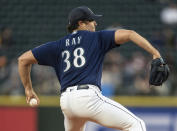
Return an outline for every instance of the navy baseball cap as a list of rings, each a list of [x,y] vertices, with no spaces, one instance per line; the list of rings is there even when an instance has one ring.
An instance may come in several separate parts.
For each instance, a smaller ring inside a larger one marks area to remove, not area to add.
[[[96,20],[101,17],[103,16],[101,15],[97,15],[93,13],[93,11],[86,6],[79,6],[81,7],[77,7],[72,10],[71,11],[69,14],[68,18],[69,24],[71,24],[75,23],[80,20],[88,20],[89,21]]]

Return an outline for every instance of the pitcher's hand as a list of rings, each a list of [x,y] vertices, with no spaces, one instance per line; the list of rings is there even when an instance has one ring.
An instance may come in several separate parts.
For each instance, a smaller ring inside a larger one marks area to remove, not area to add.
[[[31,99],[34,98],[37,100],[37,105],[36,105],[37,107],[40,103],[40,101],[38,97],[32,88],[28,89],[30,88],[25,88],[26,100],[27,104],[29,104]]]

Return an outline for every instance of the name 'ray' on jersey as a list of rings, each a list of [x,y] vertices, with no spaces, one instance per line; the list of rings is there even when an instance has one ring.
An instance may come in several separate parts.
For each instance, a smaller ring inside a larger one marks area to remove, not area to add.
[[[66,45],[65,43],[66,47],[71,46],[78,44],[80,44],[81,38],[83,37],[79,36],[76,38],[75,37],[71,39],[66,39]]]

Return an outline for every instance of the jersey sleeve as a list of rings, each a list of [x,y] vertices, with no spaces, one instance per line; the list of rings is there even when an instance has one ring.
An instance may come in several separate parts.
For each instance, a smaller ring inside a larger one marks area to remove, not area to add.
[[[32,52],[34,56],[38,62],[38,64],[42,65],[51,66],[55,66],[57,62],[57,54],[58,50],[56,49],[58,49],[57,44],[57,42],[49,42],[47,43],[46,43],[37,47],[33,49],[32,48]]]
[[[112,31],[104,30],[99,32],[99,37],[101,42],[100,43],[100,48],[105,52],[106,52],[113,48],[121,46],[115,43],[115,31]]]

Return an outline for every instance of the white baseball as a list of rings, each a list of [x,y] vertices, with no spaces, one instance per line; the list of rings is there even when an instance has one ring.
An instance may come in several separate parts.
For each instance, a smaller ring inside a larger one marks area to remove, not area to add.
[[[34,98],[30,99],[30,103],[29,101],[30,106],[36,106],[37,104],[37,100]]]

